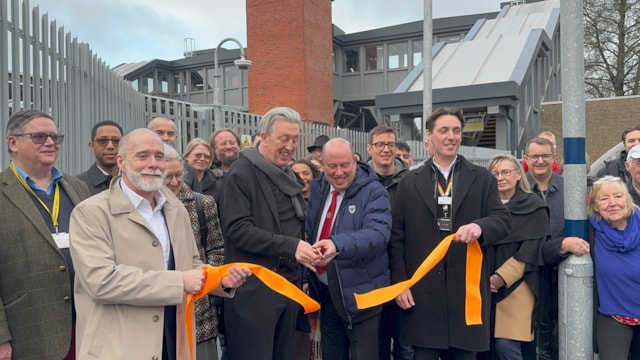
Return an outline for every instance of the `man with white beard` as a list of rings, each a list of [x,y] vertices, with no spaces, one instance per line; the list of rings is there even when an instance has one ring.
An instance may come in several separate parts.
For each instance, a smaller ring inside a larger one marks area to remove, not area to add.
[[[160,137],[150,129],[135,129],[122,138],[116,161],[123,177],[113,180],[109,189],[79,204],[71,214],[70,229],[71,256],[76,264],[76,285],[74,290],[77,315],[77,335],[76,354],[78,359],[110,359],[123,358],[184,359],[189,357],[190,344],[185,325],[185,294],[199,292],[206,278],[194,239],[189,216],[181,201],[164,186],[165,170],[164,146]],[[213,294],[230,298],[231,289],[241,285],[251,273],[248,269],[234,267]]]

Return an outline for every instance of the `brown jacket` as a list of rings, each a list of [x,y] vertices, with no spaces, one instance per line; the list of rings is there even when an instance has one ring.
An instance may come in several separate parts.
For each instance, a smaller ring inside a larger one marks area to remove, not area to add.
[[[70,277],[65,259],[55,243],[48,227],[27,191],[19,182],[11,170],[6,169],[0,173],[0,344],[10,340],[14,359],[63,359],[69,349],[72,330],[72,310]],[[62,189],[75,205],[89,196],[85,183],[70,175],[64,174],[60,182]]]

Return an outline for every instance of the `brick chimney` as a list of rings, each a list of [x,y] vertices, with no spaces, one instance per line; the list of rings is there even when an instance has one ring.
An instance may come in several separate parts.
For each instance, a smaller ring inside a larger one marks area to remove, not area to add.
[[[246,0],[247,38],[247,57],[254,62],[248,72],[249,94],[249,109],[251,113],[263,114],[271,108],[278,106],[288,106],[298,111],[305,122],[322,122],[333,126],[333,68],[332,64],[333,38],[330,0]]]

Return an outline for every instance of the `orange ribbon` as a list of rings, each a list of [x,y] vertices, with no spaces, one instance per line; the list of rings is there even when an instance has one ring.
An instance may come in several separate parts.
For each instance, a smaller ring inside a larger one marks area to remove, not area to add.
[[[190,359],[194,359],[194,326],[193,322],[194,318],[194,301],[199,299],[218,288],[222,278],[229,275],[229,268],[235,266],[247,268],[267,286],[276,292],[298,303],[304,308],[305,314],[314,312],[320,309],[320,305],[292,283],[280,275],[259,265],[239,262],[227,264],[215,267],[208,265],[202,266],[205,271],[205,282],[203,287],[199,293],[195,294],[187,294],[186,301],[186,330],[189,343]]]
[[[428,256],[418,268],[410,279],[397,283],[387,287],[377,289],[364,294],[354,294],[358,309],[365,309],[385,303],[394,299],[404,291],[410,288],[420,280],[443,259],[450,246],[451,242],[455,239],[455,233],[444,238]],[[482,308],[482,301],[480,291],[480,278],[482,270],[482,252],[479,244],[476,240],[467,244],[466,275],[465,319],[467,325],[475,325],[482,324],[481,310]]]

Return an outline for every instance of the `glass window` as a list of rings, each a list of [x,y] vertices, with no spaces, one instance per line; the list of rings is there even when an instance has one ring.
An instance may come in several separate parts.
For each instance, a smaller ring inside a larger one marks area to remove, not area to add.
[[[391,69],[404,68],[408,67],[408,43],[406,42],[394,43],[389,44],[388,49],[388,68]]]
[[[174,76],[174,94],[176,94],[177,95],[182,93],[181,89],[182,87],[182,78],[181,73],[179,73]]]
[[[237,88],[241,86],[241,78],[240,71],[237,66],[225,66],[224,69],[224,88]]]
[[[412,45],[413,62],[412,64],[414,67],[422,61],[423,55],[422,57],[423,51],[423,43],[422,39],[418,39],[420,40],[413,40]]]
[[[375,46],[369,46],[365,47],[366,71],[383,70],[383,45],[377,45]]]
[[[142,83],[143,89],[142,87],[142,92],[148,94],[152,93],[154,90],[154,82],[153,73],[150,73],[143,76]]]
[[[207,88],[208,90],[212,90],[214,88],[215,84],[215,69],[213,68],[207,68],[206,73],[207,71]]]
[[[345,73],[352,73],[359,72],[359,52],[357,48],[355,49],[345,49],[344,54],[344,59],[345,59],[344,63],[345,65],[343,69]]]
[[[336,52],[337,54],[337,49],[334,47],[332,51],[332,62],[333,72],[336,73],[337,71],[337,59]]]
[[[447,35],[437,36],[437,42],[453,43],[457,43],[461,41],[461,34],[451,34]]]
[[[161,93],[168,94],[169,92],[169,74],[164,72],[159,72],[158,74],[159,90]]]
[[[191,84],[190,91],[193,92],[202,91],[204,88],[204,78],[205,74],[203,69],[195,71],[190,71],[191,80]]]
[[[137,91],[139,90],[138,79],[134,79],[136,80],[131,81],[131,86]],[[11,90],[11,87],[8,89]],[[11,98],[11,97],[12,96],[8,97]]]

